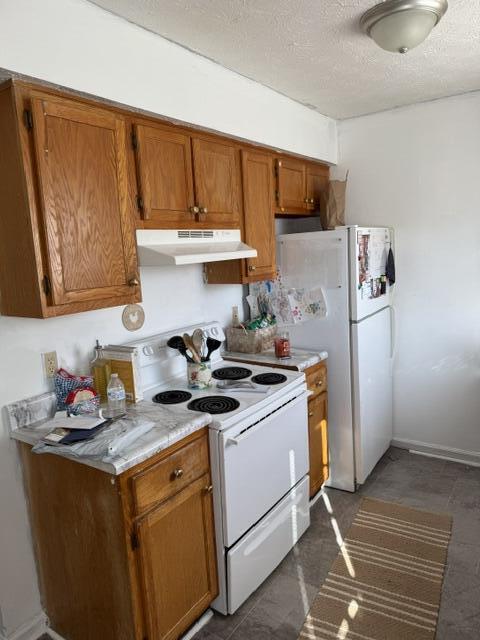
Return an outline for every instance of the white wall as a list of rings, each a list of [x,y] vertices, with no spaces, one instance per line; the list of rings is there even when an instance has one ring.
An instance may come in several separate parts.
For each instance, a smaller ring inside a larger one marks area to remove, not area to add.
[[[205,59],[82,0],[0,0],[0,66],[140,108],[334,163],[337,157],[336,126],[335,121]]]
[[[80,0],[0,0],[0,67],[63,85],[133,106],[332,162],[336,160],[336,126],[335,122],[282,96]],[[121,308],[116,308],[50,320],[31,320],[0,317],[0,406],[47,389],[41,367],[41,352],[57,350],[61,364],[74,371],[85,370],[96,338],[113,342],[133,339],[121,326]],[[0,435],[0,488],[1,492],[0,561],[0,637],[28,637],[28,624],[41,612],[20,471],[16,451],[3,426]],[[144,303],[147,319],[140,336],[207,319],[217,319],[227,324],[232,304],[241,304],[242,287],[204,286],[199,265],[174,269],[157,269],[147,274],[142,272]]]
[[[480,144],[480,92],[343,121],[339,127],[339,172],[343,177],[345,168],[350,169],[347,197],[347,222],[365,225],[389,225],[395,228],[397,277],[395,300],[397,333],[394,373],[394,435],[397,440],[423,442],[437,448],[457,449],[480,454]]]
[[[207,286],[203,284],[201,267],[195,266],[142,269],[141,273],[146,321],[141,331],[131,333],[124,329],[121,320],[122,307],[79,314],[64,318],[41,320],[0,317],[0,408],[10,402],[48,390],[48,384],[42,373],[41,352],[57,350],[60,365],[74,371],[86,372],[96,337],[102,342],[118,343],[207,319],[217,319],[226,325],[231,317],[231,306],[241,304],[242,286]],[[0,545],[0,604],[5,636],[9,637],[21,624],[35,617],[40,612],[40,605],[22,484],[20,467],[14,441],[9,441],[5,423],[0,433],[1,540]]]

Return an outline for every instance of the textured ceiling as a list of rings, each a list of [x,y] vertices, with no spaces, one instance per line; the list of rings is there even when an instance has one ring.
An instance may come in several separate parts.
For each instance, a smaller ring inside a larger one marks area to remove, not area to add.
[[[218,0],[95,0],[95,4],[182,45],[319,111],[324,114],[340,119],[441,97],[480,89],[480,0],[449,0],[449,10],[425,43],[403,56],[382,51],[358,29],[358,21],[363,12],[374,4],[375,0]]]

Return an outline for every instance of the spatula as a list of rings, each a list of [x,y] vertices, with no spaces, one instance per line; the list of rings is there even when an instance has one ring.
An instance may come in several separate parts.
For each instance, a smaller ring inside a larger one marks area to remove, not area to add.
[[[171,348],[178,350],[188,361],[193,362],[193,359],[188,356],[186,347],[184,341],[182,337],[177,335],[172,337],[167,341],[167,345]]]
[[[204,358],[204,361],[209,361],[210,359],[211,353],[216,350],[222,345],[221,341],[215,339],[210,337],[207,337],[206,343],[207,349],[207,354]]]

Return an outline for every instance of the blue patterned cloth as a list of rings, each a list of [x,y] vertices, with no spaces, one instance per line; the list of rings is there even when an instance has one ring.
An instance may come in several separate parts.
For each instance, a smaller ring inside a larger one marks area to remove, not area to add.
[[[75,376],[69,373],[65,369],[61,369],[55,374],[54,383],[54,387],[57,400],[57,410],[62,411],[66,410],[66,399],[69,393],[74,390],[81,389],[93,386],[93,380],[92,376]]]

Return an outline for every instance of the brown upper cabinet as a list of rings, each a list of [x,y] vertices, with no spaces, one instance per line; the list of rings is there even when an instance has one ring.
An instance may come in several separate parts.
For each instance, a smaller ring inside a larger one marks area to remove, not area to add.
[[[327,189],[329,177],[329,170],[327,166],[289,158],[281,158],[276,160],[275,172],[276,176],[276,210],[277,214],[306,216],[319,211],[322,199],[322,195]]]
[[[133,130],[138,182],[138,203],[144,228],[234,228],[240,226],[240,185],[239,152],[236,147],[221,141],[193,137],[172,127],[150,126],[136,123]]]
[[[239,150],[232,146],[223,142],[212,141],[199,138],[193,138],[193,158],[195,190],[200,220],[215,228],[238,228],[240,224],[240,183]]]
[[[271,155],[260,151],[242,150],[241,154],[242,158],[243,212],[244,212],[243,229],[245,242],[257,250],[258,257],[242,260],[208,263],[206,271],[209,283],[243,283],[274,278],[276,269],[275,252],[275,232],[273,202],[273,159]]]
[[[271,278],[276,274],[274,215],[313,215],[319,209],[328,185],[329,170],[326,165],[282,154],[244,142],[151,117],[36,84],[12,80],[0,85],[0,310],[5,315],[43,318],[141,301],[135,229],[241,229],[242,239],[259,253],[255,259],[210,263],[206,267],[208,282],[227,284],[244,283]]]
[[[0,233],[2,313],[15,316],[45,317],[140,301],[140,286],[138,277],[132,208],[129,202],[127,171],[127,144],[126,125],[123,116],[107,109],[81,104],[74,100],[30,89],[24,85],[9,84],[0,91],[0,137],[3,141],[0,156],[0,205],[1,210]]]
[[[157,126],[134,125],[134,147],[136,151],[137,170],[139,186],[139,207],[146,227],[154,227],[191,225],[195,218],[194,204],[195,200],[194,194],[190,137],[177,131]]]
[[[306,164],[300,160],[283,158],[276,161],[277,191],[276,190],[277,210],[288,213],[299,212],[304,214],[307,207],[306,196]]]
[[[328,191],[329,177],[329,170],[328,166],[313,163],[307,164],[306,173],[306,188],[307,208],[311,211],[318,212],[322,206],[322,202]]]

